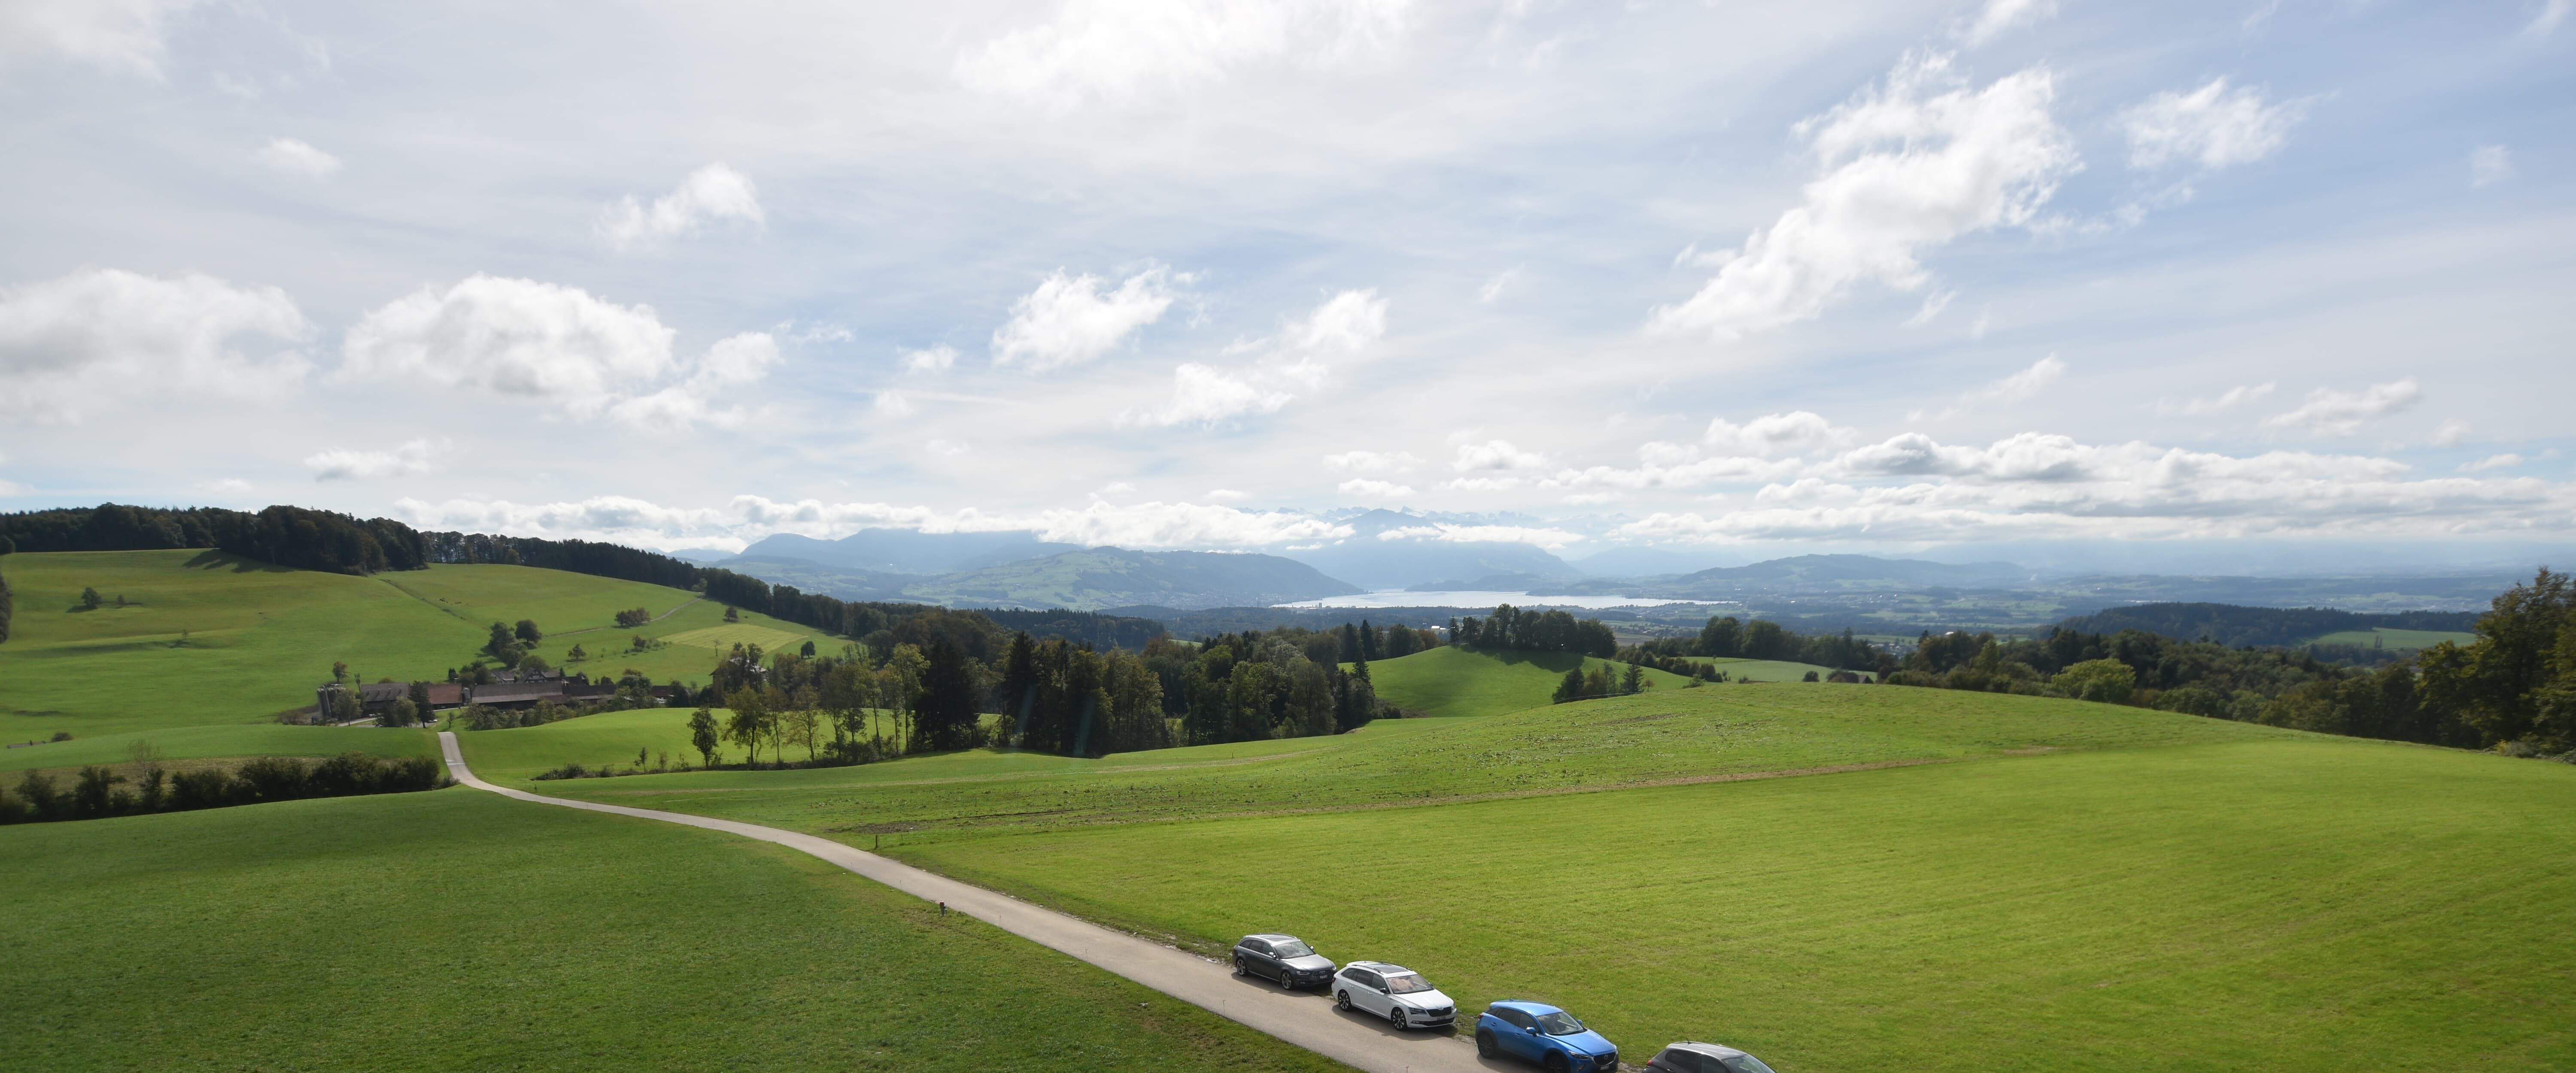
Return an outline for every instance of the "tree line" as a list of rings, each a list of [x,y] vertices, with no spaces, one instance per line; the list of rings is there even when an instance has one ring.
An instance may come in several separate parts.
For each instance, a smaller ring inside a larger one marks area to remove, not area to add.
[[[1565,652],[1607,658],[1615,654],[1619,646],[1611,629],[1597,619],[1577,619],[1565,610],[1521,610],[1506,604],[1497,606],[1488,618],[1452,619],[1450,635],[1459,647],[1475,650]]]
[[[1746,623],[1732,616],[1712,616],[1696,636],[1652,639],[1620,651],[1617,658],[1673,671],[1657,661],[1679,657],[1710,657],[1810,663],[1832,669],[1876,672],[1891,668],[1881,668],[1882,653],[1846,629],[1840,634],[1802,635],[1773,621],[1758,619]]]
[[[288,800],[428,790],[448,784],[440,763],[425,757],[382,758],[354,752],[309,763],[296,757],[258,757],[231,768],[209,767],[172,771],[146,746],[139,746],[132,778],[106,766],[92,765],[81,768],[68,788],[60,788],[43,772],[27,771],[13,791],[0,786],[0,824],[95,819],[123,815],[183,811]]]
[[[215,508],[167,509],[108,504],[93,508],[67,508],[0,514],[0,536],[21,552],[112,551],[204,548],[294,568],[353,574],[420,568],[429,561],[423,535],[396,520],[381,518],[363,520],[339,513],[276,505],[254,513]]]
[[[2477,639],[2469,644],[2446,642],[2376,670],[2323,660],[2311,648],[2230,648],[2213,642],[2185,641],[2133,628],[2109,635],[2059,628],[2040,638],[2001,640],[1987,634],[1924,635],[1899,667],[1882,679],[1890,684],[2075,697],[2335,734],[2464,747],[2496,748],[2523,755],[2576,756],[2576,596],[2568,575],[2540,568],[2533,581],[2501,593],[2471,627]]]

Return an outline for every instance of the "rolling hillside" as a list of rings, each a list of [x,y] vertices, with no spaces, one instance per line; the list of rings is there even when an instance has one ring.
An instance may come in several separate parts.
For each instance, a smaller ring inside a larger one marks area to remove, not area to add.
[[[1579,664],[1588,669],[1611,662],[1561,653],[1492,653],[1445,646],[1370,664],[1372,682],[1380,699],[1434,716],[1494,715],[1549,704],[1565,673]],[[1749,676],[1766,681],[1795,681],[1808,665],[1738,660],[1703,660],[1721,665],[1733,677]],[[1675,690],[1686,685],[1683,677],[1652,669],[1646,672],[1653,690]]]
[[[1071,1064],[1082,1068],[1323,1072],[1340,1067],[1274,1039],[791,851],[708,832],[515,802],[460,787],[436,792],[305,801],[86,822],[0,827],[0,932],[10,936],[0,1014],[10,1027],[0,1070],[437,1070],[1032,1069]]]
[[[659,681],[703,678],[732,630],[757,629],[776,646],[821,636],[811,629],[747,613],[739,625],[722,622],[723,608],[682,590],[550,570],[500,565],[442,566],[365,577],[285,569],[213,552],[177,551],[18,553],[7,557],[7,576],[18,595],[12,640],[0,646],[0,741],[21,741],[67,730],[81,737],[175,727],[264,722],[282,711],[309,705],[337,659],[362,680],[438,678],[477,657],[491,622],[533,618],[546,633],[536,653],[567,669],[614,675],[630,667]],[[614,627],[614,612],[638,606],[665,617],[634,631]],[[82,587],[96,587],[109,603],[93,612],[79,608]],[[657,644],[641,652],[630,647],[638,634]],[[580,663],[566,658],[576,644],[591,656]]]
[[[1719,1039],[1749,1046],[1784,1070],[2336,1070],[2359,1067],[2553,1070],[2575,1063],[2576,877],[2559,864],[2576,849],[2576,767],[2062,700],[1896,687],[1766,684],[1651,693],[1474,718],[1382,721],[1350,735],[1076,760],[983,752],[828,771],[707,773],[549,784],[550,792],[752,820],[873,845],[921,865],[1203,950],[1284,921],[1331,956],[1400,959],[1467,1003],[1515,995],[1568,1004],[1634,1055],[1668,1039]],[[1282,861],[1296,861],[1300,882],[1277,882]]]

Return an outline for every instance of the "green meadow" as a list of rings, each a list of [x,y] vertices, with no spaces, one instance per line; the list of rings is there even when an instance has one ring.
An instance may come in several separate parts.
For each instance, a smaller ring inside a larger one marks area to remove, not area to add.
[[[0,976],[0,1022],[8,1025],[0,1070],[175,1069],[345,1070],[1144,1069],[1275,1071],[1339,1069],[1325,1060],[1027,942],[778,847],[657,822],[574,812],[457,788],[425,793],[304,801],[96,821],[0,827]]]
[[[1617,673],[1627,665],[1568,653],[1485,652],[1445,646],[1369,663],[1372,684],[1380,699],[1436,717],[1493,715],[1548,704],[1567,671],[1580,665],[1587,670],[1608,665]],[[1646,671],[1654,689],[1675,689],[1683,686],[1684,678],[1657,670]]]
[[[438,678],[477,657],[491,622],[534,618],[547,635],[536,654],[568,669],[614,676],[630,667],[659,681],[702,680],[733,631],[755,631],[786,643],[829,642],[817,632],[752,613],[729,625],[720,606],[678,589],[523,567],[489,565],[449,566],[360,577],[278,568],[210,551],[10,554],[0,564],[17,596],[12,639],[0,646],[0,741],[39,740],[61,730],[82,737],[220,724],[256,723],[313,703],[313,689],[340,660],[361,680]],[[615,628],[614,612],[640,606],[666,617],[636,631]],[[79,607],[82,587],[95,587],[108,604],[93,611]],[[579,663],[566,658],[576,644],[590,656]],[[646,651],[631,648],[637,635],[648,638]]]
[[[547,793],[692,811],[846,837],[891,835],[888,845],[911,845],[996,831],[1025,831],[1155,820],[1398,807],[1517,795],[1550,794],[1827,769],[1998,756],[2015,751],[2185,744],[2279,738],[2295,732],[2181,715],[2055,699],[1856,685],[1757,684],[1679,689],[1474,718],[1381,720],[1350,734],[1134,753],[1090,760],[986,750],[862,766],[785,772],[725,771],[547,783]],[[495,761],[529,773],[595,755],[571,750],[495,755]],[[493,731],[459,735],[466,758],[480,767],[491,743],[530,731]]]
[[[1636,1056],[1674,1039],[1720,1040],[1752,1050],[1785,1072],[1880,1070],[2125,1070],[2566,1069],[2576,1065],[2576,829],[2576,768],[2404,745],[2312,738],[2002,758],[1801,778],[1651,788],[1422,808],[1101,827],[907,845],[906,860],[1095,918],[1207,946],[1256,929],[1294,931],[1333,957],[1394,960],[1422,971],[1469,1007],[1512,996],[1565,1004]]]
[[[2308,644],[2377,647],[2396,650],[2407,650],[2428,648],[2446,642],[2464,645],[2475,643],[2477,635],[2466,632],[2376,628],[2367,630],[2348,630],[2323,635],[2309,640]]]
[[[260,756],[325,757],[353,751],[388,757],[440,755],[433,735],[425,728],[331,727],[295,726],[269,723],[170,728],[99,735],[0,750],[0,771],[71,768],[92,764],[124,765],[132,761],[135,742],[147,742],[158,757],[173,761]]]

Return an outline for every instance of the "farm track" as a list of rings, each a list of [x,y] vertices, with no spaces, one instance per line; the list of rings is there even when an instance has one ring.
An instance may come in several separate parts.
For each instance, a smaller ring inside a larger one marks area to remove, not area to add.
[[[1267,983],[1236,977],[1221,963],[812,835],[708,817],[548,797],[489,784],[475,776],[463,759],[453,732],[440,732],[439,739],[450,775],[468,787],[524,801],[685,825],[773,843],[802,852],[889,887],[941,905],[1302,1048],[1370,1073],[1447,1073],[1528,1068],[1480,1060],[1464,1036],[1398,1032],[1368,1016],[1337,1012],[1322,994],[1284,991]]]

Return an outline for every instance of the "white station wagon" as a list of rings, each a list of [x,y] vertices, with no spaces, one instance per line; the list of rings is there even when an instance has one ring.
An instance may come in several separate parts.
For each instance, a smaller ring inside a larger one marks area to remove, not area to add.
[[[1345,965],[1333,978],[1332,989],[1337,1007],[1346,1010],[1356,1009],[1387,1018],[1395,1029],[1428,1028],[1454,1025],[1456,1016],[1455,1002],[1414,971],[1389,963],[1361,961]]]

